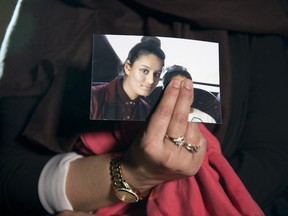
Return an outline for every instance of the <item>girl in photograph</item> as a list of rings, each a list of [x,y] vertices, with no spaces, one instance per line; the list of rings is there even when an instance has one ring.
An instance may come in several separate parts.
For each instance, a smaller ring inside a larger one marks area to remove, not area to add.
[[[161,47],[161,42],[157,37],[142,37],[141,42],[135,45],[130,51],[126,60],[123,65],[118,77],[106,84],[94,86],[92,86],[91,95],[91,119],[122,120],[146,120],[151,110],[151,105],[142,98],[151,94],[159,82],[162,69],[164,65],[165,55]]]

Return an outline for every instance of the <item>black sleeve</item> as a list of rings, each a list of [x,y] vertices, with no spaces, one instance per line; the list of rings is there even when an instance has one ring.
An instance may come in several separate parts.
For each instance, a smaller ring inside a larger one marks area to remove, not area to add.
[[[38,197],[38,182],[39,176],[45,164],[53,155],[52,153],[39,146],[28,141],[21,137],[21,133],[26,124],[37,101],[37,97],[16,97],[12,98],[2,98],[0,101],[0,177],[0,215],[44,215],[45,211],[42,207]]]
[[[240,100],[235,95],[241,90],[241,86],[249,86],[246,97],[246,103],[240,104],[242,110],[246,110],[244,118],[246,120],[241,120],[243,125],[241,129],[236,132],[240,135],[238,148],[235,154],[231,156],[229,160],[244,183],[252,195],[264,210],[274,200],[283,195],[287,189],[288,183],[288,114],[288,66],[287,55],[285,45],[283,38],[275,36],[259,36],[247,37],[246,49],[236,36],[231,35],[231,49],[235,51],[233,62],[234,78],[233,85],[235,85],[234,92],[234,101]],[[240,73],[244,73],[244,70],[249,70],[249,79],[244,83],[239,79],[235,79]],[[248,67],[244,67],[243,63],[243,59],[249,59]],[[243,52],[244,48],[248,51]]]

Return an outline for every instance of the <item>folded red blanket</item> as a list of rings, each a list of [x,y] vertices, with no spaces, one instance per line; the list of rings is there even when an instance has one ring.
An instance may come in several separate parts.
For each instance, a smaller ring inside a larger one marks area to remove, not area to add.
[[[207,215],[215,216],[219,215],[224,216],[240,216],[247,215],[260,216],[265,215],[253,199],[239,178],[222,154],[219,142],[214,135],[210,133],[202,123],[200,127],[202,132],[208,141],[207,146],[207,153],[199,172],[194,176],[166,182],[155,187],[148,198],[146,210],[148,216],[178,215],[185,216],[209,216]],[[127,130],[123,128],[113,134],[110,132],[95,132],[82,134],[81,138],[85,146],[83,149],[91,151],[95,154],[101,154],[118,150],[117,140],[122,140],[125,144]],[[112,206],[106,207],[98,210],[96,214],[100,216],[119,215],[127,213],[136,206],[121,202]]]

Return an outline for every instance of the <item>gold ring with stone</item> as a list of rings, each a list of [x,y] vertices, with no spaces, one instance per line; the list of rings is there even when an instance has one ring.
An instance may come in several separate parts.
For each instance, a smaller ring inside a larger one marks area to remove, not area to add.
[[[174,143],[177,147],[181,147],[182,146],[186,143],[184,137],[184,136],[175,137],[171,137],[166,134],[165,137],[166,138]]]

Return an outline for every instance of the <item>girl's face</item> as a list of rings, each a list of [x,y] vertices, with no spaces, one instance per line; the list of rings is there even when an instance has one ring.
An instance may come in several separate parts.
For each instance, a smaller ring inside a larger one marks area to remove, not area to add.
[[[135,99],[139,96],[146,96],[150,95],[159,82],[161,73],[162,73],[163,61],[153,54],[149,54],[147,55],[143,55],[136,60],[132,66],[129,62],[125,63],[124,68],[126,76],[123,82],[123,86],[124,90],[131,100]]]

